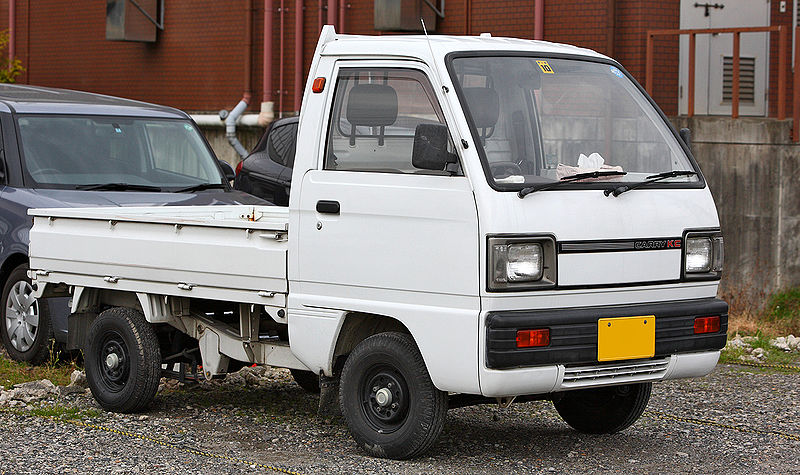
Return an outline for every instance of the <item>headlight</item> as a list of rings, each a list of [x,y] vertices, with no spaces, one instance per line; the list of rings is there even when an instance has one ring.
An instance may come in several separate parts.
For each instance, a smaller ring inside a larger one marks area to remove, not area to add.
[[[526,282],[537,281],[542,277],[543,267],[542,245],[538,243],[527,243],[525,244],[498,244],[493,246],[493,250],[495,257],[495,276],[494,280],[499,283],[514,282]]]
[[[555,264],[555,246],[553,238],[495,237],[489,237],[488,248],[488,286],[489,290],[511,290],[524,287],[528,288],[554,285],[555,276],[554,272]]]
[[[708,272],[711,270],[712,260],[712,242],[710,237],[696,237],[694,238],[688,238],[686,242],[686,250],[685,269],[687,273]]]
[[[719,279],[723,267],[724,254],[723,239],[721,233],[718,231],[707,232],[707,231],[688,232],[684,242],[684,274],[687,279]]]

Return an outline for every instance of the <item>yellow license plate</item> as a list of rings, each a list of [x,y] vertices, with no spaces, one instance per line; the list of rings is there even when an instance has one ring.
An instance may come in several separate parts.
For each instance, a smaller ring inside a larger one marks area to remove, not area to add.
[[[655,319],[653,315],[645,316],[610,318],[603,318],[598,320],[598,361],[610,361],[653,357],[655,345]]]

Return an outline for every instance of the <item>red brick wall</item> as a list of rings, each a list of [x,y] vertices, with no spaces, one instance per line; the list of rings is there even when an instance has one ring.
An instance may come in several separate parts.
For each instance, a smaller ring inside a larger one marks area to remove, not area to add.
[[[91,0],[66,3],[58,0],[16,0],[17,54],[27,69],[19,81],[25,83],[92,91],[170,105],[189,111],[213,111],[232,108],[242,96],[245,88],[244,70],[246,61],[245,8],[253,7],[253,34],[251,88],[253,99],[250,111],[257,112],[262,93],[264,1],[258,0],[171,0],[166,2],[165,30],[159,32],[156,43],[105,41],[105,0]],[[446,18],[438,22],[437,33],[457,34],[489,32],[496,36],[533,37],[534,0],[452,0],[447,2]],[[644,83],[645,30],[655,28],[677,28],[679,19],[679,0],[645,4],[636,0],[615,0],[614,56],[638,79]],[[545,0],[545,40],[570,43],[608,53],[608,0]],[[295,111],[294,96],[294,0],[273,0],[273,75],[270,89],[275,92],[276,112],[280,103],[285,112]],[[666,40],[657,45],[655,97],[668,113],[675,113],[677,105],[677,41]],[[373,30],[374,0],[347,0],[344,33],[382,34]],[[320,3],[327,6],[327,0],[304,0],[303,82],[306,78],[319,33],[318,12]],[[8,25],[8,0],[0,0],[0,25]],[[282,13],[284,18],[283,45],[281,49],[281,17]],[[283,77],[281,81],[281,56],[283,60]],[[323,9],[323,18],[327,21],[327,10]]]
[[[28,69],[19,82],[84,90],[167,104],[189,110],[214,110],[232,107],[241,97],[244,89],[245,39],[244,35],[245,1],[166,1],[165,30],[158,33],[157,43],[105,41],[105,0],[91,0],[66,3],[58,0],[17,1],[17,55]],[[3,24],[7,25],[8,0],[0,2]],[[254,88],[261,86],[259,81],[253,83]]]
[[[621,62],[638,81],[644,85],[646,80],[646,31],[656,29],[679,29],[680,0],[672,0],[655,3],[643,2],[635,0],[618,0],[616,4],[615,59]],[[667,115],[678,115],[678,74],[679,46],[677,36],[656,39],[654,46],[654,85],[652,96]]]
[[[544,18],[544,39],[549,41],[572,44],[602,52],[606,52],[607,38],[607,1],[603,0],[546,0]]]

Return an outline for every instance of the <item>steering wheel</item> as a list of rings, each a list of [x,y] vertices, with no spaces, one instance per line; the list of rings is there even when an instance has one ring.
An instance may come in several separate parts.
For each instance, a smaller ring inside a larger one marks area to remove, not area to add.
[[[499,162],[490,163],[489,167],[491,172],[494,177],[499,178],[503,178],[512,175],[523,175],[522,170],[520,166],[516,162],[510,161],[497,161]]]

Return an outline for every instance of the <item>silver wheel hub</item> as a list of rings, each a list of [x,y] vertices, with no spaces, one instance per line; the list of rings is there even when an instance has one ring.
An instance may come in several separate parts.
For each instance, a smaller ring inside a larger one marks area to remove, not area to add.
[[[392,403],[392,395],[391,391],[387,388],[382,388],[376,392],[375,397],[375,401],[382,407],[386,407]]]
[[[7,333],[12,345],[17,351],[24,352],[29,350],[35,341],[39,325],[39,307],[37,301],[33,296],[33,289],[27,281],[17,281],[12,288],[5,303],[5,322]]]
[[[110,369],[114,369],[118,367],[120,362],[120,360],[119,356],[115,353],[110,353],[106,358],[105,362],[107,367]]]

